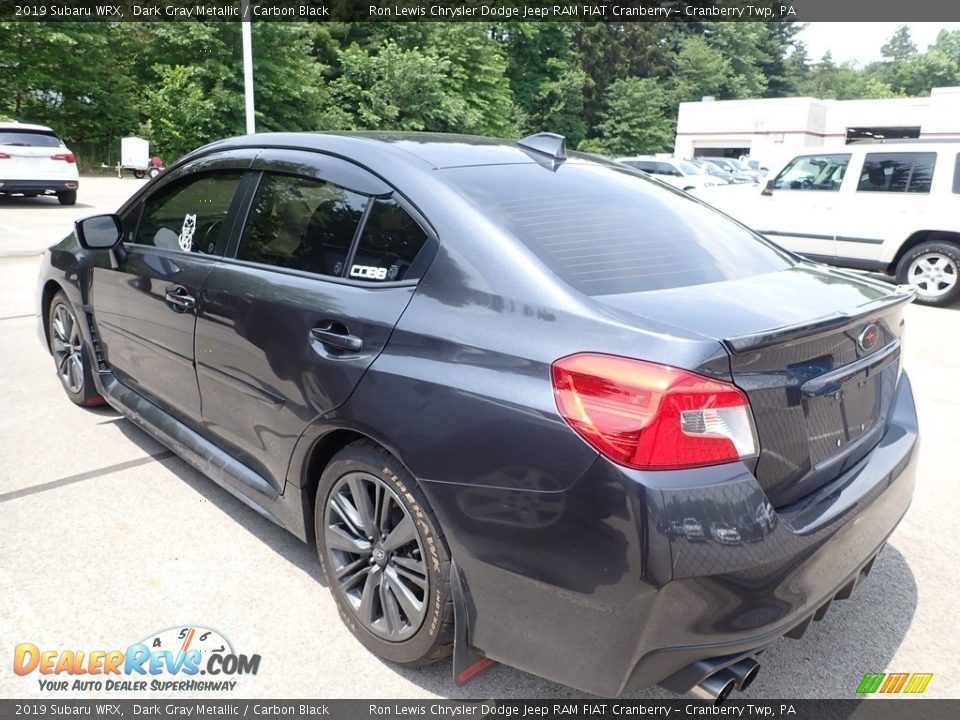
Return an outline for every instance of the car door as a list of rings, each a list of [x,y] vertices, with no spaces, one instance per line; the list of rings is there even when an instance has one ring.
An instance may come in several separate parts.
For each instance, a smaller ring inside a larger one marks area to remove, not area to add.
[[[886,265],[882,260],[884,243],[888,241],[899,245],[925,222],[929,220],[933,210],[931,191],[938,153],[930,151],[906,152],[878,152],[866,152],[861,167],[850,170],[858,170],[847,201],[836,215],[836,250],[839,264],[878,270]],[[895,250],[888,253],[888,259],[895,255]]]
[[[201,421],[200,397],[194,366],[194,335],[197,303],[204,280],[225,251],[230,211],[239,200],[238,191],[244,171],[255,154],[241,152],[197,160],[169,175],[124,215],[125,241],[121,252],[115,254],[111,263],[93,269],[90,297],[105,358],[116,378],[182,421],[197,427]]]
[[[786,249],[817,259],[830,260],[836,258],[835,242],[837,215],[841,211],[845,187],[846,170],[852,156],[848,153],[825,153],[798,156],[779,172],[767,189],[757,197],[751,199],[751,207],[743,207],[743,217],[736,217]]]
[[[204,287],[196,331],[197,368],[206,434],[281,491],[294,445],[310,421],[342,405],[384,346],[409,301],[435,242],[413,209],[378,178],[345,161],[316,153],[287,150],[265,150],[256,162],[257,186],[245,223],[234,228],[227,258],[211,270]]]

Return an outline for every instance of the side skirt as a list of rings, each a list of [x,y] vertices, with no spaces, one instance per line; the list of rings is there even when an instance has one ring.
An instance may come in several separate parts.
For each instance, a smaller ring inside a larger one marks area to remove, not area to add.
[[[130,388],[119,382],[110,372],[98,374],[97,379],[103,396],[111,406],[140,428],[164,445],[197,470],[214,481],[239,500],[262,516],[286,529],[302,540],[307,541],[298,489],[288,484],[285,489],[292,492],[280,493],[261,476]]]

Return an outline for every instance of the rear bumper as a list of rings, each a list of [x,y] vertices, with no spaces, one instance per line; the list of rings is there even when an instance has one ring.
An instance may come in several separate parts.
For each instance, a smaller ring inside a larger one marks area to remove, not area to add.
[[[41,193],[53,193],[66,191],[77,190],[80,182],[75,179],[10,180],[0,179],[0,194]]]
[[[784,634],[798,635],[836,597],[848,597],[906,511],[912,498],[919,435],[909,378],[902,376],[888,428],[879,445],[859,463],[830,484],[788,506],[774,509],[745,465],[737,464],[682,472],[660,473],[629,471],[600,459],[570,490],[556,493],[529,493],[520,504],[528,508],[507,525],[501,512],[492,523],[481,508],[518,503],[517,492],[427,482],[426,488],[447,535],[473,607],[468,635],[470,643],[495,660],[589,692],[607,696],[656,684],[684,693],[710,671],[763,649]]]

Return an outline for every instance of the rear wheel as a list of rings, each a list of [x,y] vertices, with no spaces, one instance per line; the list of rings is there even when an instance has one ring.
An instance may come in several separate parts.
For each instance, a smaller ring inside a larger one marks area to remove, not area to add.
[[[70,400],[79,406],[93,406],[103,404],[104,400],[97,392],[94,385],[91,367],[76,314],[63,292],[56,293],[51,303],[48,322],[49,332],[49,345],[54,358],[57,374]]]
[[[326,467],[318,486],[315,520],[318,553],[322,567],[344,623],[369,650],[390,661],[413,666],[426,665],[451,654],[453,638],[453,608],[449,581],[450,561],[444,538],[432,510],[414,478],[394,457],[370,441],[358,441],[341,450]]]
[[[77,198],[77,193],[74,189],[70,191],[65,191],[57,192],[57,197],[60,204],[66,206],[70,206],[75,205]]]
[[[897,265],[897,281],[901,284],[908,285],[916,290],[918,303],[936,306],[945,306],[955,301],[960,293],[960,278],[957,273],[960,268],[960,247],[950,242],[928,241],[919,244],[907,252]]]

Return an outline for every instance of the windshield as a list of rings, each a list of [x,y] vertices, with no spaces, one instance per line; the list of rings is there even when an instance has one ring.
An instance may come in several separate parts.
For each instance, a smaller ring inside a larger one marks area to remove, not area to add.
[[[706,174],[706,171],[695,163],[687,161],[679,161],[678,163],[685,174],[698,175]]]
[[[714,210],[635,171],[602,164],[570,160],[553,171],[536,164],[458,167],[441,172],[486,215],[526,246],[559,278],[582,293],[593,295],[649,291],[723,281],[780,270],[793,264],[789,257],[770,244]]]

